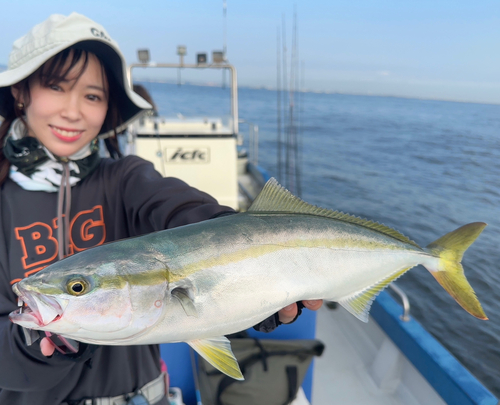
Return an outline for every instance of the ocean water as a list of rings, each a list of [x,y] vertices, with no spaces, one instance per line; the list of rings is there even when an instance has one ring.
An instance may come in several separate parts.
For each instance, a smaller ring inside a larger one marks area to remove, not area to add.
[[[500,106],[399,98],[306,93],[300,96],[301,152],[302,198],[311,203],[378,221],[395,228],[423,246],[464,224],[479,221],[488,223],[488,227],[466,253],[462,262],[468,279],[476,292],[490,321],[481,321],[466,313],[439,285],[424,267],[417,266],[396,282],[409,296],[412,315],[496,395],[500,396],[500,150]],[[218,115],[229,110],[229,91],[220,87],[143,83],[158,105],[161,115]],[[270,90],[239,88],[239,113],[241,118],[259,125],[259,164],[273,175],[277,175],[277,94]],[[248,126],[241,124],[244,133]]]

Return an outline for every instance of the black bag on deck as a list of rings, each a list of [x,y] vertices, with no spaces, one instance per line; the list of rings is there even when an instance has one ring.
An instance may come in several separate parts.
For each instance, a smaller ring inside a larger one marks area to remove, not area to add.
[[[198,370],[200,389],[203,405],[286,405],[294,400],[314,356],[321,356],[325,346],[318,340],[274,340],[270,339],[262,340],[251,338],[231,338],[231,344],[233,352],[238,361],[245,381],[238,381],[223,374],[200,357]]]

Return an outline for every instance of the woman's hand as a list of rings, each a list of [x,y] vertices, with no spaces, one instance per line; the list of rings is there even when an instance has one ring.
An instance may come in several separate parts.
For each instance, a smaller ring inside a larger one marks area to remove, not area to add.
[[[40,347],[41,351],[44,356],[48,357],[52,356],[55,350],[55,347],[51,341],[47,338],[42,338],[42,340],[40,342]]]
[[[284,324],[290,323],[294,320],[297,315],[298,311],[297,304],[293,303],[294,304],[289,305],[278,312],[280,322]],[[316,311],[322,306],[323,302],[322,300],[304,300],[302,302],[305,308]]]

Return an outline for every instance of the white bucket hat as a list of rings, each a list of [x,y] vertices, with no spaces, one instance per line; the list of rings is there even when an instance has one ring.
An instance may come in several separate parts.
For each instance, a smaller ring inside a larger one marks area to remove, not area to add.
[[[115,96],[122,121],[121,125],[115,129],[119,132],[126,128],[129,123],[147,110],[153,109],[151,105],[132,90],[127,80],[126,61],[119,48],[118,44],[109,36],[104,28],[99,24],[78,13],[73,13],[69,16],[57,15],[51,15],[48,19],[32,28],[27,34],[14,42],[9,58],[8,69],[0,74],[0,116],[5,117],[8,112],[13,110],[14,101],[10,87],[31,75],[48,60],[65,49],[76,44],[98,56],[109,72],[113,74],[120,88],[124,93]],[[107,128],[103,127],[99,135],[105,137],[112,133],[113,128]]]

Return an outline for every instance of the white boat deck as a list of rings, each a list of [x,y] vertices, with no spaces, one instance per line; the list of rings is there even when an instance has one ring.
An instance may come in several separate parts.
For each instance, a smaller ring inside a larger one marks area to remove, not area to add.
[[[366,324],[358,320],[342,308],[331,310],[324,305],[317,313],[317,338],[326,345],[323,355],[315,360],[313,383],[312,405],[333,405],[337,404],[348,405],[445,405],[442,399],[372,319]]]

